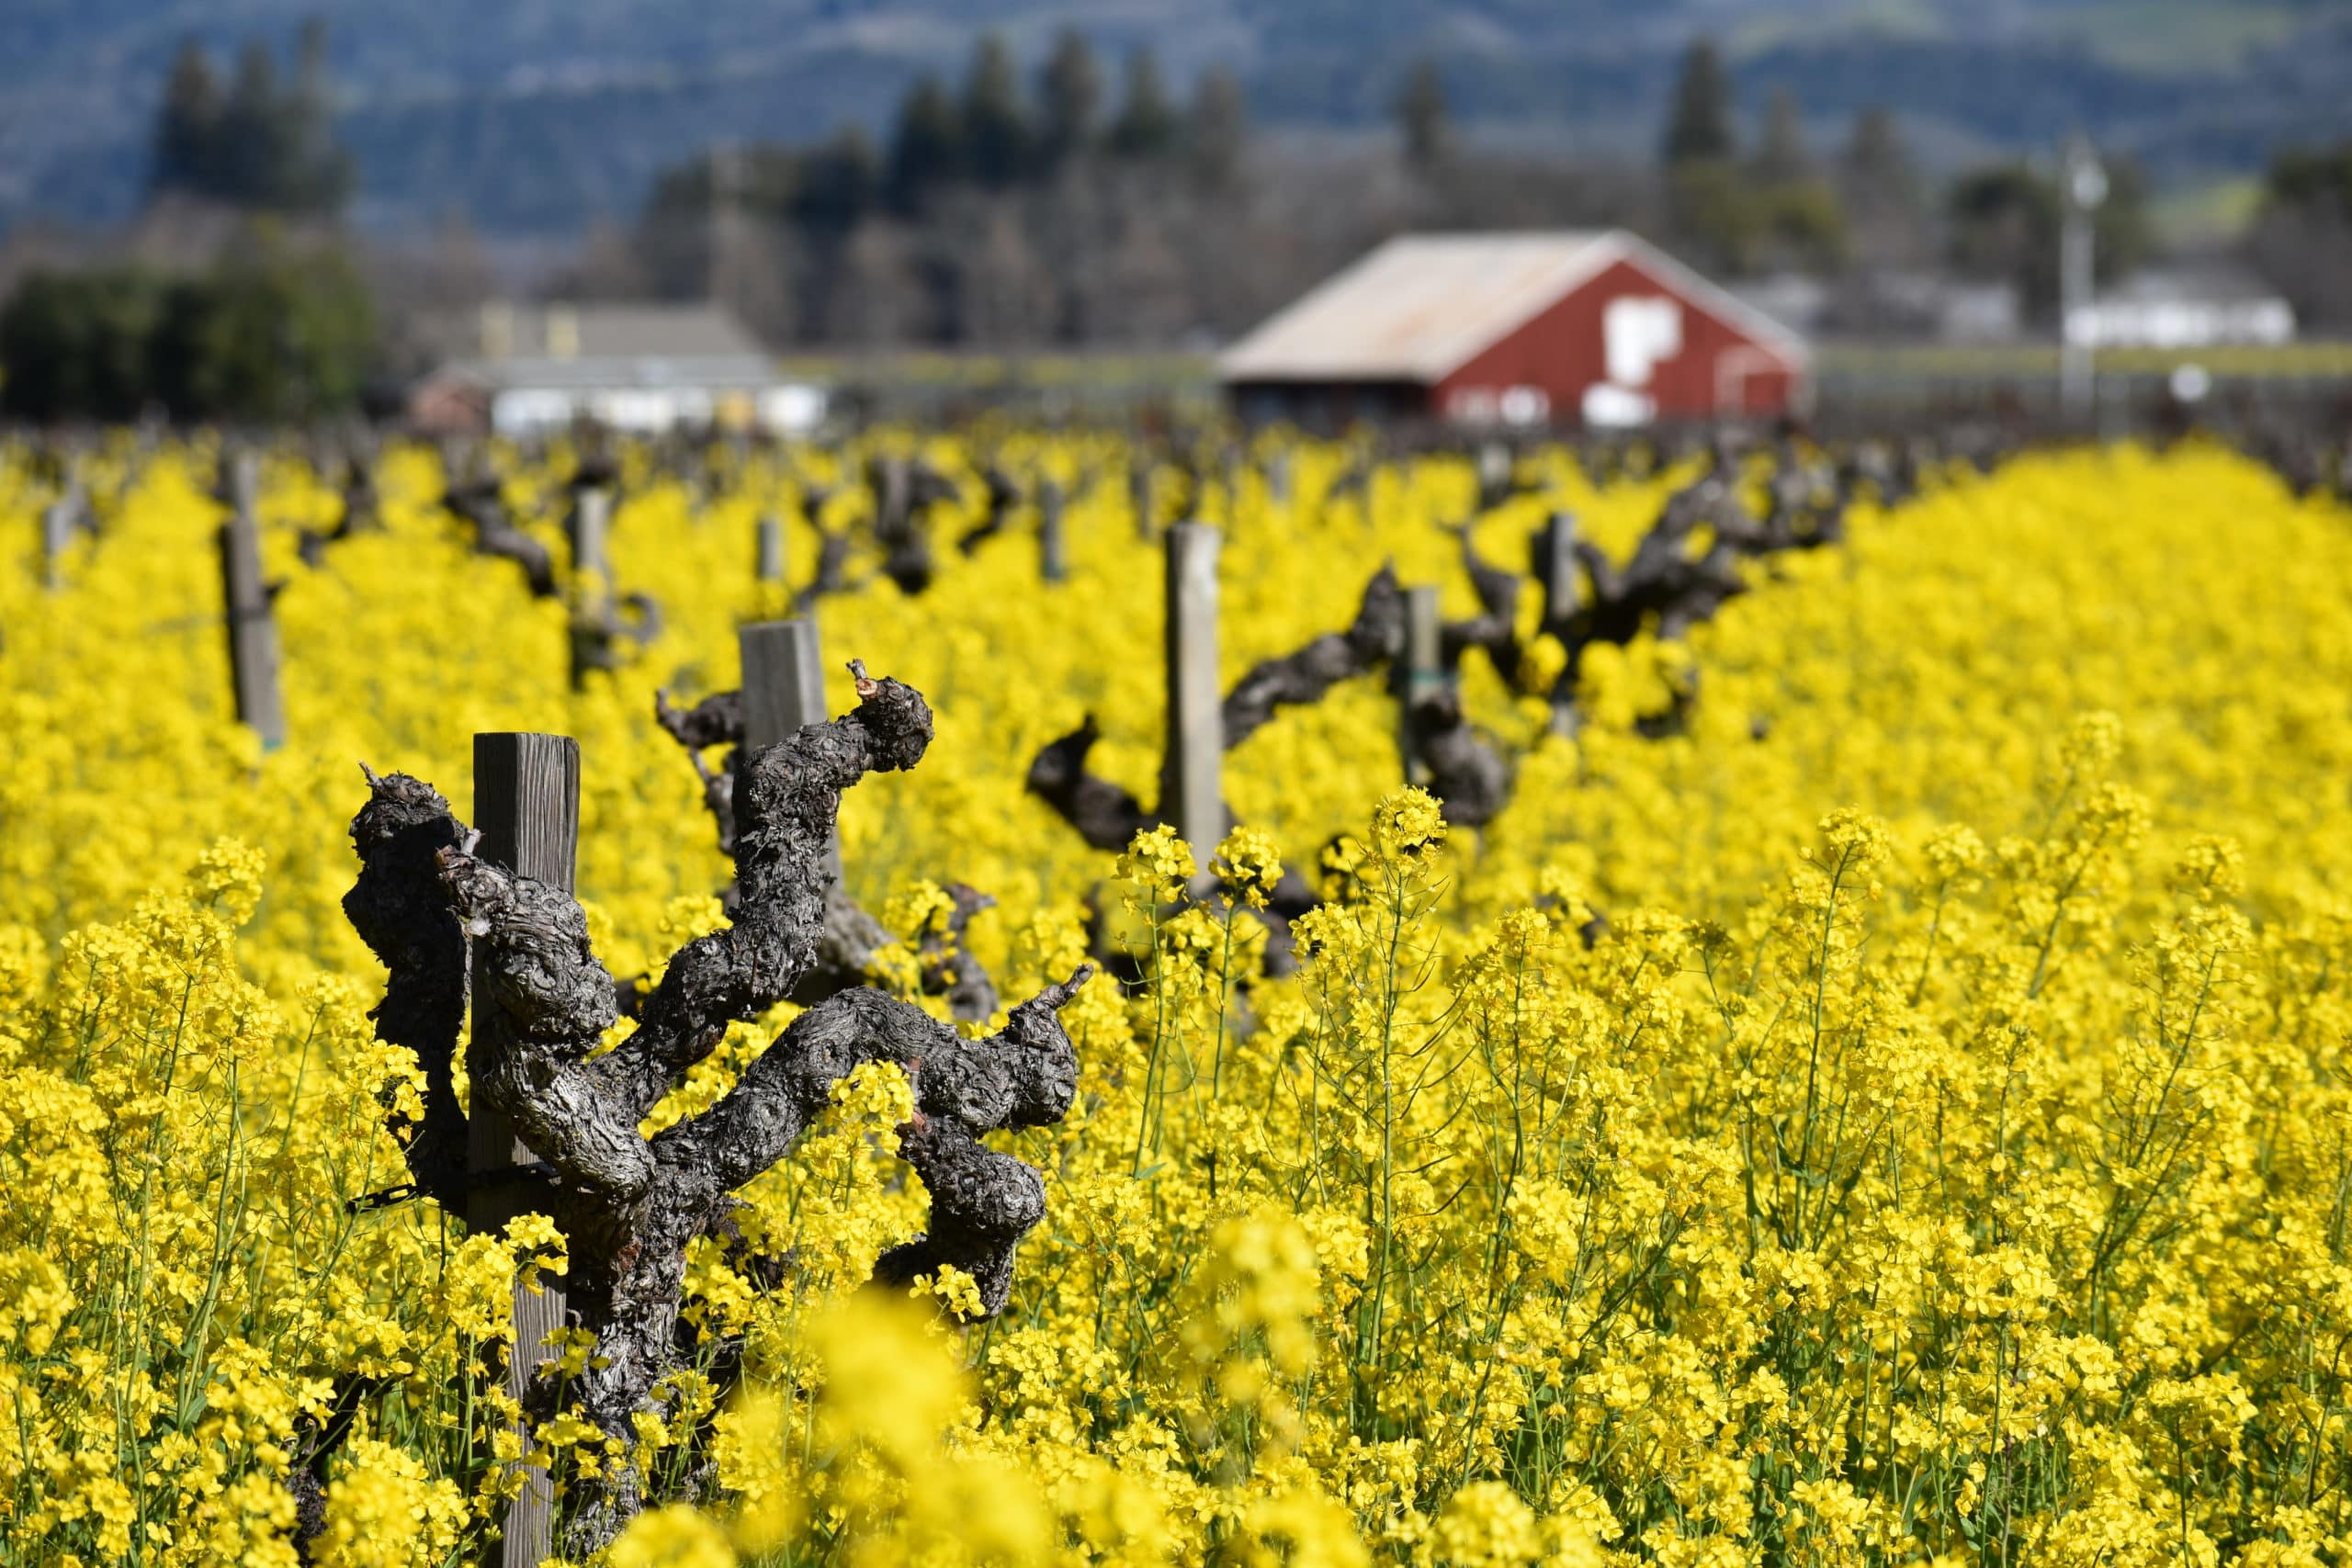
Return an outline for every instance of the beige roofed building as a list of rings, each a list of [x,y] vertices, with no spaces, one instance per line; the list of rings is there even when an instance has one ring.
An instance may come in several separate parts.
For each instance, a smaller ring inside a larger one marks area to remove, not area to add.
[[[826,410],[822,389],[780,378],[761,344],[729,313],[714,305],[650,303],[516,305],[492,301],[474,318],[471,351],[451,359],[420,380],[409,395],[410,421],[423,429],[522,435],[590,421],[623,430],[651,432],[695,426],[795,432],[815,426]]]

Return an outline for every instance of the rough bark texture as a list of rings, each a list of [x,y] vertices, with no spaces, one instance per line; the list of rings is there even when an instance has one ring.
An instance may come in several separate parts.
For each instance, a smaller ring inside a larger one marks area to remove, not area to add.
[[[1521,577],[1486,559],[1476,551],[1468,525],[1459,525],[1453,530],[1460,539],[1465,567],[1480,603],[1481,614],[1472,620],[1444,623],[1441,628],[1441,656],[1447,670],[1456,671],[1464,655],[1473,648],[1484,652],[1506,684],[1516,684],[1521,649],[1516,630],[1520,600],[1524,584]]]
[[[740,755],[745,732],[741,692],[716,693],[688,710],[674,707],[664,692],[656,691],[656,721],[684,748],[701,782],[705,802],[717,825],[719,849],[731,857],[736,854],[734,755]],[[791,991],[791,999],[805,1006],[865,982],[874,970],[877,953],[893,938],[836,883],[827,890],[824,919],[815,962]],[[986,970],[959,945],[972,914],[994,905],[994,899],[957,883],[949,888],[959,910],[948,933],[925,933],[925,951],[936,955],[922,971],[926,994],[948,996],[953,1015],[962,1021],[983,1022],[995,1014],[998,994]],[[712,770],[701,753],[718,744],[735,748],[723,770]],[[720,897],[731,917],[740,900],[740,887],[729,886]],[[644,1000],[632,987],[623,987],[636,1017]],[[957,951],[951,957],[945,951],[951,939]]]
[[[1510,797],[1513,773],[1503,754],[1469,724],[1462,712],[1458,694],[1448,686],[1420,702],[1413,710],[1421,761],[1429,771],[1429,792],[1442,803],[1446,821],[1463,827],[1480,828],[1498,815]]]
[[[1023,493],[1018,484],[998,466],[990,463],[985,471],[986,502],[981,518],[958,537],[956,543],[959,553],[968,558],[984,543],[1002,531],[1023,501]]]
[[[2340,500],[2352,498],[2352,441],[2334,445],[2310,432],[2278,424],[2260,424],[2239,440],[2239,446],[2247,456],[2271,468],[2299,499],[2332,496]]]
[[[342,490],[343,510],[334,527],[323,532],[305,527],[298,531],[298,554],[307,568],[317,570],[323,562],[327,546],[344,541],[360,533],[376,531],[381,526],[378,510],[378,500],[369,468],[356,457],[347,460]]]
[[[1406,599],[1391,567],[1384,565],[1368,584],[1355,617],[1346,630],[1325,634],[1290,655],[1261,662],[1241,677],[1221,706],[1223,742],[1229,751],[1284,707],[1318,702],[1338,682],[1388,667],[1403,649]],[[1026,786],[1076,829],[1090,846],[1105,852],[1123,850],[1138,832],[1165,819],[1161,811],[1146,809],[1133,793],[1088,772],[1084,763],[1101,731],[1090,714],[1077,729],[1049,743],[1032,762]],[[1449,820],[1475,827],[1490,819],[1509,795],[1511,771],[1502,755],[1462,719],[1457,699],[1449,693],[1420,710],[1432,792],[1443,802]],[[1516,641],[1511,627],[1519,590],[1518,580],[1471,557],[1482,575],[1483,616],[1448,627],[1455,652],[1479,646],[1515,671]],[[1500,640],[1510,650],[1498,653],[1492,645]]]
[[[1742,554],[1762,547],[1767,536],[1736,493],[1734,462],[1728,450],[1719,446],[1713,469],[1671,497],[1624,567],[1617,568],[1591,541],[1579,539],[1575,549],[1591,582],[1592,592],[1566,621],[1563,637],[1572,658],[1555,703],[1571,694],[1577,656],[1590,643],[1629,643],[1653,615],[1661,637],[1679,637],[1690,625],[1712,616],[1724,602],[1746,590],[1737,564]],[[1704,553],[1692,559],[1688,548],[1690,536],[1702,524],[1713,529],[1713,540]]]
[[[876,457],[869,466],[868,481],[875,498],[873,530],[883,555],[882,571],[911,597],[927,589],[935,572],[929,513],[933,506],[958,494],[952,481],[918,457]]]
[[[794,614],[806,615],[823,597],[849,591],[854,587],[846,574],[853,537],[846,527],[828,527],[823,521],[824,511],[841,489],[808,478],[787,457],[786,460],[798,488],[800,512],[820,540],[818,557],[811,581],[793,595]]]
[[[1241,677],[1221,705],[1223,747],[1229,751],[1285,707],[1313,704],[1343,680],[1378,671],[1402,652],[1407,602],[1392,567],[1384,565],[1368,584],[1357,613],[1347,629],[1322,635],[1290,655],[1263,661]],[[1096,850],[1121,851],[1139,832],[1165,819],[1163,812],[1147,809],[1134,794],[1087,771],[1086,760],[1101,733],[1091,714],[1078,728],[1048,744],[1033,761],[1026,788],[1048,804]],[[1450,696],[1430,710],[1432,792],[1444,803],[1449,819],[1469,826],[1489,820],[1509,793],[1510,769],[1498,752],[1461,720],[1458,706]],[[1487,575],[1480,590],[1487,610],[1478,620],[1448,626],[1456,652],[1476,645],[1516,669],[1516,651],[1497,654],[1489,644],[1501,639],[1517,648],[1510,627],[1520,585],[1508,574],[1476,561]]]
[[[1403,649],[1407,603],[1392,566],[1385,563],[1368,584],[1352,622],[1342,631],[1322,635],[1290,655],[1263,661],[1241,676],[1223,701],[1221,717],[1225,750],[1230,750],[1272,719],[1282,707],[1314,704],[1342,681],[1376,671]]]
[[[466,1180],[466,1122],[455,1098],[452,1048],[468,1012],[469,981],[464,934],[440,886],[438,854],[458,845],[461,831],[442,797],[426,784],[401,774],[380,778],[363,765],[371,797],[352,821],[350,832],[362,871],[342,905],[356,931],[389,969],[386,993],[373,1012],[378,1038],[413,1052],[426,1080],[423,1121],[412,1124],[395,1114],[388,1117],[390,1131],[404,1144],[411,1179],[422,1192],[452,1212],[462,1212]]]
[[[998,1010],[999,994],[991,977],[968,950],[967,938],[970,920],[981,911],[996,907],[996,898],[958,881],[946,887],[952,908],[944,919],[934,919],[919,935],[918,952],[922,962],[922,982],[926,994],[944,994],[949,999],[951,1014],[961,1021],[984,1021]]]
[[[620,668],[626,649],[642,649],[659,638],[664,624],[659,604],[651,595],[634,591],[618,599],[576,614],[570,624],[572,677],[575,686],[590,671],[613,671]]]
[[[586,1417],[626,1444],[659,1379],[677,1363],[684,1247],[727,1224],[735,1190],[789,1152],[844,1073],[868,1059],[899,1062],[913,1079],[918,1113],[902,1132],[902,1149],[933,1197],[931,1230],[886,1257],[881,1273],[897,1280],[951,1262],[977,1279],[987,1312],[1002,1308],[1017,1240],[1043,1216],[1043,1179],[1018,1161],[981,1146],[981,1133],[1057,1121],[1073,1096],[1077,1059],[1057,1013],[1091,974],[1091,966],[1018,1006],[1001,1032],[969,1041],[912,1007],[868,988],[836,993],[797,1018],[714,1106],[647,1139],[638,1130],[646,1113],[735,1021],[749,1021],[787,996],[814,964],[824,938],[831,842],[842,792],[868,773],[914,766],[932,739],[932,714],[919,693],[856,667],[860,704],[849,716],[815,726],[734,763],[740,900],[735,924],[683,947],[647,1001],[638,1031],[609,1055],[591,1055],[614,1015],[614,982],[591,951],[580,906],[569,894],[490,865],[431,786],[400,774],[376,779],[352,829],[363,869],[349,903],[356,926],[390,972],[379,1032],[416,1051],[429,1076],[426,1117],[408,1148],[418,1186],[458,1195],[440,1150],[464,1142],[447,1087],[469,971],[501,1027],[475,1032],[468,1062],[477,1097],[508,1118],[550,1174],[542,1198],[569,1242],[568,1308],[598,1339],[599,1361],[571,1386]],[[584,1557],[607,1542],[642,1502],[640,1477],[626,1462],[592,1488],[563,1536],[567,1553]],[[528,1403],[543,1416],[553,1392],[542,1383]]]
[[[836,884],[827,891],[816,953],[809,969],[795,984],[789,995],[797,1004],[810,1005],[838,992],[865,985],[873,973],[879,951],[891,942],[890,934],[865,908]],[[721,899],[731,915],[740,898],[740,888],[730,886]]]
[[[849,581],[846,570],[852,543],[850,535],[844,529],[827,529],[820,526],[819,556],[811,581],[794,597],[796,614],[806,615],[824,596],[848,592],[856,585]]]
[[[1147,810],[1134,793],[1086,771],[1086,759],[1102,734],[1093,715],[1088,714],[1078,728],[1047,744],[1031,763],[1025,785],[1075,828],[1090,847],[1107,852],[1124,851],[1136,834],[1160,820],[1156,812]]]
[[[473,526],[478,553],[511,560],[522,568],[534,597],[553,598],[560,592],[552,556],[547,546],[514,525],[508,517],[494,476],[451,484],[444,497],[444,507]]]
[[[1775,471],[1769,484],[1770,505],[1762,528],[1764,550],[1815,548],[1841,542],[1845,536],[1845,493],[1834,467],[1806,456],[1792,436],[1784,435],[1775,448]]]
[[[655,700],[656,721],[684,748],[702,786],[706,806],[713,815],[720,851],[731,858],[734,852],[733,779],[731,766],[715,772],[702,756],[706,749],[722,744],[741,747],[745,723],[740,691],[710,694],[690,709],[676,709],[670,702],[666,690],[656,690]]]

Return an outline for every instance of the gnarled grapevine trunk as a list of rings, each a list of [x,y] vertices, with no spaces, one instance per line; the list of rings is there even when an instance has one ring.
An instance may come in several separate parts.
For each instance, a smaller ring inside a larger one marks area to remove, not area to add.
[[[568,1308],[598,1340],[598,1363],[571,1387],[586,1417],[625,1445],[657,1382],[676,1364],[685,1247],[729,1222],[735,1190],[787,1154],[829,1100],[832,1085],[864,1061],[895,1061],[910,1074],[917,1109],[901,1147],[933,1197],[928,1234],[884,1256],[878,1272],[899,1280],[951,1264],[973,1276],[990,1314],[1007,1300],[1016,1244],[1044,1216],[1043,1179],[1020,1161],[983,1146],[981,1134],[1058,1121],[1074,1097],[1077,1059],[1057,1013],[1092,972],[1087,967],[1014,1009],[1001,1032],[969,1041],[910,1006],[872,989],[842,990],[802,1013],[709,1109],[647,1138],[638,1129],[656,1102],[738,1022],[786,998],[819,960],[832,876],[828,853],[842,792],[870,773],[913,767],[933,738],[932,714],[919,693],[855,666],[860,701],[855,711],[735,761],[730,793],[740,891],[734,924],[681,948],[645,1002],[637,1031],[608,1055],[592,1055],[616,1014],[614,981],[592,952],[581,907],[570,894],[490,864],[432,787],[404,774],[376,778],[351,830],[363,869],[345,908],[390,973],[379,1035],[416,1051],[428,1080],[423,1122],[401,1127],[416,1186],[451,1209],[463,1208],[465,1127],[450,1092],[450,1064],[473,975],[503,1027],[475,1032],[467,1064],[479,1101],[506,1116],[546,1169],[537,1196],[569,1241]],[[580,1555],[605,1542],[642,1503],[640,1478],[624,1462],[587,1495],[564,1543]]]
[[[746,723],[741,691],[715,693],[687,710],[670,704],[666,692],[656,691],[655,721],[683,747],[701,783],[705,803],[716,823],[720,851],[731,857],[736,853],[733,761],[745,743]],[[959,882],[948,886],[952,912],[919,934],[920,977],[925,995],[945,995],[954,1018],[966,1022],[986,1022],[994,1016],[1000,998],[992,979],[965,942],[969,922],[978,913],[995,905],[995,898]],[[808,1005],[865,981],[893,936],[837,883],[827,891],[824,925],[816,962],[795,985],[790,999]],[[712,770],[701,753],[719,744],[734,748],[722,768]],[[728,887],[720,896],[731,910],[738,898],[737,888]],[[624,984],[623,991],[634,995],[634,984]]]

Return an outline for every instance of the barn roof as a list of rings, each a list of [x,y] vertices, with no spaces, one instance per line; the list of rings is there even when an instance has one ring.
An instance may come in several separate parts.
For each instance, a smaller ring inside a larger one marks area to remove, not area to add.
[[[593,355],[518,357],[457,360],[436,368],[426,380],[460,380],[492,389],[521,388],[567,389],[633,387],[732,389],[774,385],[784,380],[771,362],[760,355],[682,355],[601,354]]]
[[[1437,381],[1513,332],[1615,260],[1627,259],[1797,365],[1806,358],[1804,343],[1787,329],[1625,231],[1408,234],[1390,239],[1270,319],[1218,356],[1219,375],[1226,380],[1344,380]]]
[[[707,302],[611,301],[523,303],[493,299],[473,309],[424,313],[413,325],[418,349],[441,365],[460,364],[481,372],[484,367],[578,361],[653,361],[688,365],[707,361],[765,361],[763,345],[729,311]]]
[[[759,343],[729,312],[709,304],[644,302],[525,305],[493,302],[477,311],[438,322],[445,341],[470,340],[469,348],[445,359],[425,379],[462,381],[492,389],[525,388],[563,389],[641,387],[732,389],[770,385],[781,379]]]
[[[582,357],[693,359],[697,358],[763,358],[763,346],[729,310],[706,303],[584,303],[516,311],[512,353],[518,357],[565,357],[565,318],[574,340],[568,352]]]

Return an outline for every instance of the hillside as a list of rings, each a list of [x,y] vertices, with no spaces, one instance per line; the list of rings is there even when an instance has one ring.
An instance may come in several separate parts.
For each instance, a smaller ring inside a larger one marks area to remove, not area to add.
[[[1918,145],[1947,159],[2047,142],[2079,123],[2177,180],[2255,168],[2278,142],[2352,132],[2352,0],[1847,0],[1806,6],[1792,0],[1126,0],[1083,6],[1059,0],[713,0],[688,9],[645,0],[517,0],[490,6],[435,0],[385,6],[345,0],[19,0],[0,10],[0,228],[38,217],[104,220],[131,207],[144,175],[146,123],[173,50],[191,34],[230,52],[250,37],[283,43],[307,13],[325,16],[345,137],[362,164],[361,220],[398,227],[458,208],[492,231],[551,231],[636,207],[654,169],[717,138],[803,138],[850,119],[877,126],[917,71],[956,71],[978,31],[996,26],[1031,60],[1061,27],[1079,21],[1108,55],[1148,42],[1179,83],[1215,59],[1241,72],[1255,116],[1264,124],[1367,130],[1383,122],[1403,61],[1425,50],[1439,58],[1457,114],[1477,130],[1613,152],[1647,144],[1679,47],[1702,30],[1724,40],[1748,107],[1778,85],[1795,89],[1825,141],[1862,104],[1889,101],[1906,113]]]

